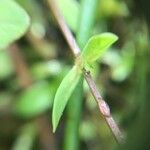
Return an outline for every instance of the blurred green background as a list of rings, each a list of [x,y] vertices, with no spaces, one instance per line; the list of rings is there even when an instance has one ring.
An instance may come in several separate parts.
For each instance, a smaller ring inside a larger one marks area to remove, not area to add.
[[[72,66],[74,62],[73,56],[48,6],[47,0],[16,0],[28,13],[31,18],[30,28],[24,37],[19,40],[7,49],[0,51],[0,150],[78,150],[78,149],[87,150],[115,150],[120,149],[143,150],[150,149],[150,108],[150,91],[149,77],[150,75],[150,66],[149,22],[148,1],[124,0],[97,0],[97,4],[93,12],[94,20],[92,24],[89,28],[87,37],[96,34],[107,32],[112,32],[119,36],[118,42],[106,52],[101,61],[98,61],[92,74],[101,93],[110,106],[113,117],[119,125],[126,138],[126,142],[122,146],[118,146],[105,122],[101,117],[96,103],[92,96],[86,83],[83,83],[83,91],[77,90],[71,99],[78,101],[78,97],[83,96],[82,107],[78,112],[79,124],[67,125],[68,116],[67,113],[72,114],[74,105],[70,105],[63,116],[55,134],[52,133],[52,127],[51,118],[52,106],[55,93],[61,81],[68,71]],[[88,21],[88,15],[81,16],[84,7],[90,11],[90,0],[56,0],[57,3],[66,22],[77,39],[81,48],[84,44],[87,38],[79,34],[90,25],[85,23],[82,28],[80,22],[86,18]],[[66,129],[73,127],[77,127],[78,137]],[[68,146],[73,138],[73,143],[69,149]]]

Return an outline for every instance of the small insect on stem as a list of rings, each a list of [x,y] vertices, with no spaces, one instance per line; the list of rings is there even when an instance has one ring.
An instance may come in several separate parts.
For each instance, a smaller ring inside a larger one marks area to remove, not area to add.
[[[85,69],[86,68],[83,68],[83,72],[87,75],[91,74],[90,73],[90,71]]]

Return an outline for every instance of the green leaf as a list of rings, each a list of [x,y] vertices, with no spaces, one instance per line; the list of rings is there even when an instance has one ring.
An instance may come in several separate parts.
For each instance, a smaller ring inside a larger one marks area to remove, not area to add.
[[[33,85],[24,91],[19,95],[15,104],[14,105],[14,112],[15,114],[24,118],[29,118],[34,117],[42,113],[48,109],[52,104],[52,97],[53,95],[48,83],[46,82],[41,82]]]
[[[76,66],[74,66],[66,76],[61,83],[57,91],[55,96],[54,101],[52,116],[53,131],[54,133],[58,125],[60,119],[67,103],[77,84],[81,76],[81,73],[79,73]]]
[[[59,9],[60,9],[63,16],[64,16],[65,20],[70,28],[75,32],[77,31],[78,26],[78,22],[80,10],[80,6],[78,2],[75,0],[57,0],[58,2]]]
[[[20,7],[15,1],[11,0],[0,0],[0,49],[4,49],[5,48],[14,41],[20,38],[26,31],[29,25],[29,17],[23,8]]]
[[[96,35],[90,38],[88,42],[84,48],[82,53],[81,55],[83,59],[84,62],[90,64],[91,64],[99,58],[102,57],[106,50],[116,41],[117,41],[118,37],[114,34],[110,33],[102,33],[104,34]]]

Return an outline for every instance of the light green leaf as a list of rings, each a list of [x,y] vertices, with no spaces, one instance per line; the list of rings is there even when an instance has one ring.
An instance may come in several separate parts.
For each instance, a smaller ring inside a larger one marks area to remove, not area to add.
[[[19,95],[15,104],[14,105],[14,112],[15,114],[24,118],[29,118],[34,117],[42,113],[48,109],[52,104],[52,92],[50,88],[48,83],[46,82],[41,82],[33,85],[24,91]]]
[[[81,76],[81,73],[79,73],[76,66],[74,66],[66,76],[61,83],[57,91],[55,96],[54,101],[52,116],[53,131],[54,133],[58,125],[60,118],[61,117],[67,103],[77,84]]]
[[[82,53],[81,55],[83,59],[84,62],[90,64],[91,64],[99,58],[102,57],[106,50],[116,41],[117,41],[118,37],[114,34],[110,33],[103,33],[103,34],[92,36],[94,37],[90,38],[88,42],[84,48]]]
[[[20,38],[26,31],[29,25],[29,17],[23,8],[20,7],[15,1],[11,0],[0,0],[0,49],[4,49],[6,47],[14,41]]]
[[[70,28],[75,32],[77,31],[78,26],[78,22],[80,10],[80,6],[78,2],[75,0],[57,0],[58,2],[59,9],[60,9],[63,16],[64,16],[65,20]]]

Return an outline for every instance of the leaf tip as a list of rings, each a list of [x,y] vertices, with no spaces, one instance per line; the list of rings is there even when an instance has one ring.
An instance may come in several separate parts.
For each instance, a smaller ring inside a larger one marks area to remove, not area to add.
[[[113,42],[116,42],[119,38],[117,35],[113,34]]]
[[[53,133],[55,133],[58,125],[59,123],[60,116],[58,119],[57,116],[54,114],[56,114],[56,110],[54,106],[53,108],[52,117],[52,125]]]
[[[57,127],[55,119],[54,112],[52,114],[52,123],[53,133],[55,133]],[[54,110],[53,109],[53,111],[54,111]]]
[[[56,128],[54,126],[53,128],[53,133],[57,132],[56,131]]]
[[[108,32],[104,33],[103,32],[103,36],[109,38],[112,42],[112,43],[116,42],[119,38],[116,34]]]

